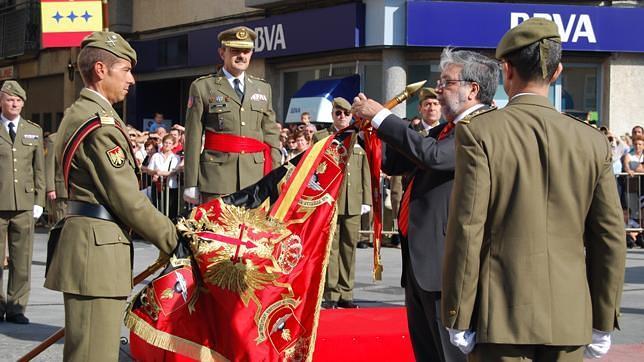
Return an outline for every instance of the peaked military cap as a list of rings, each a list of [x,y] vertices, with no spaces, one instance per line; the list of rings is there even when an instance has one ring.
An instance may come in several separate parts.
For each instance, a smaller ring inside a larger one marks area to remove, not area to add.
[[[351,111],[351,105],[345,98],[339,97],[337,97],[333,99],[333,107],[335,108],[339,108],[347,111]]]
[[[85,37],[82,41],[81,48],[90,47],[99,48],[107,51],[122,59],[129,60],[133,67],[137,61],[137,56],[136,52],[122,36],[114,32],[96,31]]]
[[[543,79],[547,78],[546,62],[544,61],[548,58],[549,46],[548,42],[543,41],[546,39],[561,43],[560,35],[556,24],[552,21],[541,18],[531,18],[506,32],[498,44],[495,55],[497,59],[501,59],[511,53],[534,43],[539,42],[539,49]]]
[[[17,81],[13,80],[8,80],[3,83],[1,90],[0,88],[0,92],[1,91],[11,96],[15,96],[20,97],[23,101],[27,101],[27,96],[25,90],[21,87]]]
[[[425,87],[420,90],[418,97],[420,102],[421,102],[428,98],[437,99],[437,94],[434,88],[430,87]]]
[[[239,26],[220,32],[218,35],[218,39],[223,47],[228,47],[242,49],[254,49],[254,42],[257,36],[255,32],[251,29],[247,27],[243,26]]]

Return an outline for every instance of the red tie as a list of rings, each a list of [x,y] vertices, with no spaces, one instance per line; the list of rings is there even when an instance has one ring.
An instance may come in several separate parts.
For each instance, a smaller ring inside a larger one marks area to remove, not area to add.
[[[437,140],[441,140],[448,136],[448,135],[455,126],[455,123],[453,122],[448,122],[446,126],[442,129],[437,139]]]
[[[401,201],[398,218],[398,222],[399,230],[402,236],[406,237],[408,233],[409,207],[411,191],[414,183],[414,179],[413,177],[405,190]],[[448,135],[455,126],[455,122],[449,122],[441,131],[438,137],[438,140],[441,140],[448,136]]]

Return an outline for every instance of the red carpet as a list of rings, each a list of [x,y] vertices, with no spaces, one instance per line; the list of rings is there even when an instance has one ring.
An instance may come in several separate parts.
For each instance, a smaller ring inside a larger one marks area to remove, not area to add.
[[[395,308],[374,308],[323,310],[320,315],[317,341],[313,357],[313,361],[415,361],[408,332],[405,308],[397,307]]]

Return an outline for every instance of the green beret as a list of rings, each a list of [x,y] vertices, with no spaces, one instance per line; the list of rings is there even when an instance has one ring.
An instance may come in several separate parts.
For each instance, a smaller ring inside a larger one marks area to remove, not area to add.
[[[561,40],[557,26],[553,21],[541,18],[531,18],[506,32],[498,44],[495,55],[497,59],[501,59],[511,53],[537,42],[539,42],[539,46],[541,62],[542,73],[544,80],[547,76],[545,60],[548,56],[549,47],[547,42],[543,41],[546,39],[561,43]]]
[[[421,103],[426,99],[428,98],[437,99],[437,94],[434,88],[429,87],[425,87],[420,90],[418,98]]]
[[[27,96],[25,90],[21,87],[17,81],[13,80],[8,80],[3,83],[1,90],[0,88],[0,92],[1,91],[11,96],[15,96],[20,97],[23,101],[27,101]]]
[[[247,27],[243,26],[239,26],[220,32],[218,35],[218,39],[222,47],[226,47],[242,49],[254,49],[254,41],[257,36],[255,32],[251,29]]]
[[[82,41],[81,48],[90,47],[99,48],[107,51],[122,59],[129,60],[132,64],[132,66],[136,65],[137,59],[136,52],[122,36],[114,32],[96,31],[85,37]]]
[[[341,97],[337,97],[333,99],[333,107],[336,108],[342,109],[347,111],[351,111],[351,104],[345,99]]]

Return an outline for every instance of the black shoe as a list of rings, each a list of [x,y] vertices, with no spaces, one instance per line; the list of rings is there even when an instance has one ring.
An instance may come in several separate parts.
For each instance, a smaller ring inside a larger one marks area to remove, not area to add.
[[[360,307],[352,301],[350,300],[341,300],[337,302],[337,308],[348,309],[355,309]]]
[[[324,301],[321,303],[321,307],[324,309],[333,309],[337,308],[337,302],[333,301]]]
[[[369,248],[370,244],[369,242],[365,241],[359,241],[357,244],[357,248],[361,249],[365,249]]]
[[[11,323],[20,324],[29,324],[29,320],[24,314],[20,313],[19,314],[11,315],[12,316],[7,315],[6,317],[6,321]]]

